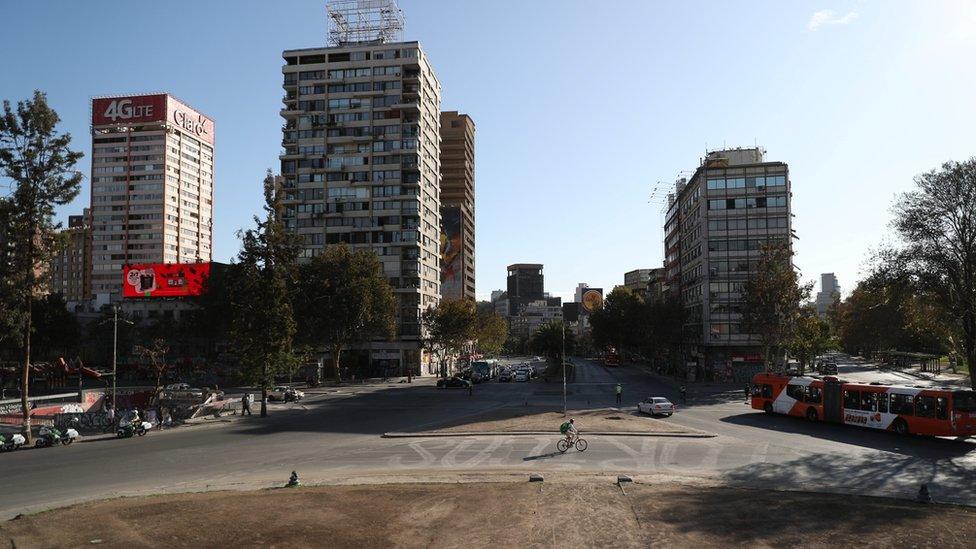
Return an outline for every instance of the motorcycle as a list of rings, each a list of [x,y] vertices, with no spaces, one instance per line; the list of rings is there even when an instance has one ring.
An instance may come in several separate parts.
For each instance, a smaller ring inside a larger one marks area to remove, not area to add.
[[[17,450],[26,443],[25,437],[18,433],[10,435],[4,435],[0,434],[0,451],[10,451]]]
[[[63,432],[54,427],[42,426],[39,431],[37,440],[35,442],[35,447],[40,448],[48,446],[53,446],[59,443],[66,446],[74,442],[74,440],[80,436],[77,430],[73,428],[68,428]]]
[[[152,429],[152,424],[147,421],[140,421],[135,423],[128,423],[124,425],[120,425],[116,434],[118,438],[129,438],[134,435],[143,436],[150,430]]]

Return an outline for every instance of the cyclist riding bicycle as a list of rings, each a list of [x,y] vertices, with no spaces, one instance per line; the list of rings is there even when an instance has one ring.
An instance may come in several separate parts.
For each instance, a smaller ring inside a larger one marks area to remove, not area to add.
[[[567,443],[572,444],[575,437],[578,435],[578,431],[575,425],[574,421],[575,420],[571,418],[568,422],[564,422],[560,427],[560,432],[565,435]]]

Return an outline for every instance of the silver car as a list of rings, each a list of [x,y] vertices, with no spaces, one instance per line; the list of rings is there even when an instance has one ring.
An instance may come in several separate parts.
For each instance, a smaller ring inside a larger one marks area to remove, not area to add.
[[[675,405],[667,399],[663,397],[649,397],[638,404],[638,412],[658,416],[656,415],[670,416],[675,412]]]

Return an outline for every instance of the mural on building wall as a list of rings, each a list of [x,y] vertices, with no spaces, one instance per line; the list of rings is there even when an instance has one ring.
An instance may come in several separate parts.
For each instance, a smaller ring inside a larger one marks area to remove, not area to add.
[[[463,272],[462,255],[462,240],[461,209],[457,206],[441,207],[441,295],[459,297],[462,293],[462,276]]]

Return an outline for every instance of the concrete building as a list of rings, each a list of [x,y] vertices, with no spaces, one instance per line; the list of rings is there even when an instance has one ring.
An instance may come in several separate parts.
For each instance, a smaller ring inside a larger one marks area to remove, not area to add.
[[[762,148],[713,151],[709,153],[688,181],[679,180],[671,198],[665,223],[666,283],[681,295],[687,313],[688,363],[692,375],[746,381],[760,366],[762,359],[757,337],[741,329],[741,304],[743,284],[753,272],[760,255],[761,246],[772,243],[781,243],[792,248],[790,180],[787,163],[765,161]]]
[[[455,111],[440,112],[441,155],[441,293],[443,298],[475,300],[475,124],[469,116]]]
[[[816,296],[815,304],[818,314],[821,318],[825,318],[829,309],[836,300],[840,299],[840,287],[834,273],[823,273],[821,276],[821,289]]]
[[[77,311],[85,307],[91,299],[91,243],[91,217],[90,210],[86,208],[83,215],[69,215],[68,226],[62,232],[64,247],[51,263],[50,293],[59,293],[65,300],[69,311]]]
[[[303,257],[309,258],[336,244],[375,251],[401,305],[395,341],[378,340],[358,346],[357,351],[368,354],[371,367],[406,373],[407,368],[418,374],[423,361],[420,320],[422,311],[440,302],[440,178],[440,84],[426,55],[417,41],[398,41],[396,29],[385,24],[368,28],[351,19],[356,3],[334,2],[329,7],[333,23],[330,46],[283,51],[284,118],[281,165],[285,195],[285,222],[288,229],[304,237]]]
[[[554,320],[562,320],[563,312],[561,298],[546,295],[543,299],[529,301],[522,306],[518,315],[510,317],[510,334],[515,337],[522,338],[529,338],[537,331],[542,324]]]
[[[91,288],[95,307],[121,299],[123,266],[127,264],[209,262],[212,256],[212,233],[214,182],[214,121],[170,94],[101,97],[92,99],[91,246]]]
[[[623,286],[633,293],[642,297],[646,297],[649,284],[655,269],[645,268],[643,269],[636,269],[625,273]]]
[[[586,283],[579,283],[575,290],[574,295],[574,302],[578,303],[582,301],[583,294],[590,286]]]
[[[544,290],[543,264],[512,264],[507,267],[507,297],[509,301],[509,315],[513,316],[518,314],[521,307],[531,302],[545,299]]]

